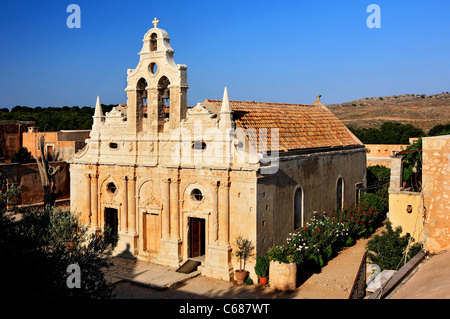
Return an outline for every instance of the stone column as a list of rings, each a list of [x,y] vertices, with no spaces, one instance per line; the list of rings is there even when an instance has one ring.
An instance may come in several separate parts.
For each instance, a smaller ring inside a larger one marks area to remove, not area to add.
[[[220,182],[220,196],[222,200],[221,202],[222,204],[219,210],[219,241],[221,245],[229,245],[229,191],[230,183],[227,181],[223,182]]]
[[[127,180],[127,176],[123,176],[121,177],[122,183],[122,200],[121,198],[122,203],[121,210],[121,232],[123,233],[127,233],[128,229],[128,197]]]
[[[166,178],[164,179],[163,180],[163,185],[162,198],[163,202],[162,221],[162,238],[165,239],[169,239],[170,233],[170,179]]]
[[[85,173],[83,174],[84,178],[84,182],[85,182],[84,188],[86,191],[85,205],[81,206],[85,209],[86,218],[87,216],[86,220],[89,224],[89,227],[92,227],[92,222],[91,201],[91,184],[90,175],[89,173]]]
[[[176,241],[180,240],[179,229],[179,182],[180,182],[178,178],[172,178],[171,181],[171,189],[170,193],[171,197],[170,202],[170,215],[171,235],[171,239]]]
[[[208,244],[205,264],[198,267],[203,275],[228,281],[231,280],[233,268],[231,261],[231,246],[229,242],[229,181],[220,182],[219,192],[218,189],[217,183],[212,182],[213,192],[213,204],[211,217],[213,225],[212,230],[210,230],[210,244]],[[214,239],[218,239],[215,244],[213,243]]]
[[[211,182],[212,188],[212,204],[211,221],[209,239],[210,237],[210,245],[217,245],[218,237],[219,222],[218,217],[218,181],[215,180]]]
[[[180,247],[180,240],[177,234],[179,230],[177,213],[178,207],[178,197],[178,182],[170,179],[165,179],[163,182],[163,201],[162,232],[162,236],[160,250],[158,256],[158,263],[178,268],[181,262]]]
[[[391,167],[390,184],[389,191],[400,191],[402,187],[402,156],[391,156]]]
[[[128,232],[132,235],[136,235],[136,177],[132,176],[129,176],[128,179]]]
[[[97,173],[92,173],[91,175],[90,173],[91,179],[91,211],[92,215],[91,222],[91,228],[96,231],[99,230],[98,205],[98,177],[99,177]]]

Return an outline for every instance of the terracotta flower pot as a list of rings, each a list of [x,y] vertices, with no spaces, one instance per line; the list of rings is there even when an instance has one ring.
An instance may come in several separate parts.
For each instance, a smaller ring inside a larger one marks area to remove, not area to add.
[[[248,275],[248,271],[244,270],[236,270],[235,273],[235,277],[238,284],[243,284]]]
[[[268,281],[268,277],[259,277],[259,283],[264,286],[265,285],[266,285]]]

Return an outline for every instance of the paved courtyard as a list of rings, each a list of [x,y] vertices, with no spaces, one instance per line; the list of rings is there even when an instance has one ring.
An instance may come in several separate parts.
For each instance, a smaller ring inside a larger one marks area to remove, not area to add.
[[[313,274],[299,287],[295,290],[290,292],[275,291],[269,287],[263,287],[255,283],[256,279],[252,278],[255,284],[248,286],[244,285],[240,286],[233,281],[228,282],[203,276],[196,272],[187,275],[175,272],[175,268],[168,267],[142,261],[118,258],[114,258],[114,266],[106,272],[106,277],[115,287],[116,298],[163,299],[175,298],[188,299],[223,299],[246,298],[250,299],[259,298],[320,299],[347,299],[349,295],[363,255],[367,238],[358,241],[355,245],[344,250],[324,267],[320,273]]]

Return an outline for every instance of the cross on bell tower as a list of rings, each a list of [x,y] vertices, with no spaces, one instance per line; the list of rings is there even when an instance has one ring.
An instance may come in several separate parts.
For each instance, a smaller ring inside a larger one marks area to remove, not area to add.
[[[157,26],[160,21],[155,17],[153,21],[152,22],[154,26],[154,28],[157,28]]]

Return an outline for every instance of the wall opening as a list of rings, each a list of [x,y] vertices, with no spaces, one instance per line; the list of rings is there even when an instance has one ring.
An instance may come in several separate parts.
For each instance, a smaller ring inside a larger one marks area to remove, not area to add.
[[[138,81],[137,86],[137,98],[136,96],[137,102],[137,113],[138,115],[142,113],[144,118],[148,117],[147,116],[147,104],[148,106],[147,99],[147,81],[143,78],[142,78]]]
[[[199,218],[189,218],[189,258],[197,257],[205,255],[205,247],[206,249],[205,240],[205,219]]]
[[[165,119],[169,119],[170,117],[170,83],[169,79],[165,76],[162,76],[158,83],[158,112],[161,116],[161,117]]]
[[[344,199],[344,181],[342,177],[339,177],[337,182],[336,191],[336,208],[337,210],[341,210],[343,209]]]
[[[157,34],[155,33],[153,33],[150,38],[150,51],[157,51]]]
[[[118,210],[114,208],[110,208],[106,207],[104,211],[104,215],[105,227],[109,227],[113,235],[117,235],[118,233]]]
[[[303,226],[303,205],[304,201],[303,196],[303,188],[301,187],[297,187],[295,191],[294,200],[294,230],[299,228]]]

